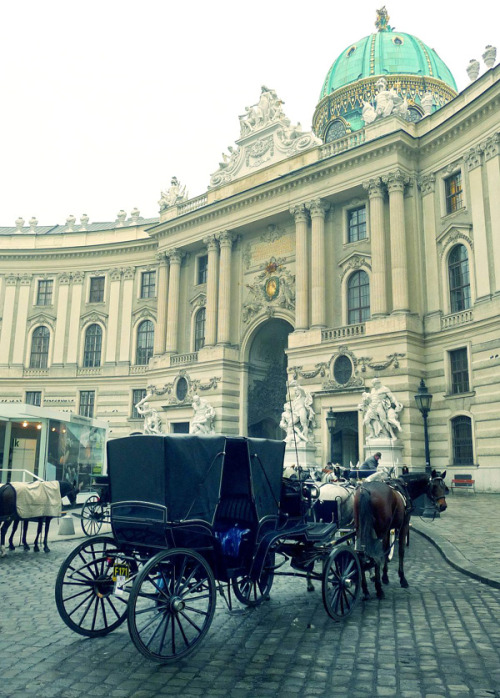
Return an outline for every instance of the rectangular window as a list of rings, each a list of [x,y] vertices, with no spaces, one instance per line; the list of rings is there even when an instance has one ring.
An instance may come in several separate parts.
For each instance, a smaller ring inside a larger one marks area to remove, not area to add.
[[[180,422],[176,423],[172,423],[171,425],[171,429],[172,429],[171,433],[178,434],[188,434],[189,432],[189,426],[190,426],[189,422]]]
[[[463,208],[463,194],[461,176],[460,171],[445,180],[446,213],[449,214]]]
[[[37,406],[41,406],[41,398],[42,394],[41,391],[27,391],[26,394],[25,400],[26,404]]]
[[[469,392],[470,388],[469,380],[468,357],[467,348],[461,348],[449,352],[450,358],[451,388],[451,393],[456,394]]]
[[[362,206],[348,211],[348,241],[349,243],[358,241],[366,238],[366,207]]]
[[[132,392],[132,406],[131,419],[140,419],[141,417],[136,408],[136,406],[146,395],[146,389],[134,389]]]
[[[39,280],[38,285],[37,302],[36,304],[40,306],[47,306],[52,305],[53,284],[53,280]]]
[[[98,303],[104,301],[104,291],[105,277],[91,277],[90,282],[89,303]]]
[[[197,284],[205,284],[207,281],[208,257],[208,255],[205,255],[198,257],[197,278]]]
[[[141,285],[140,298],[151,298],[155,297],[156,293],[156,271],[150,271],[148,272],[143,272],[141,276]]]
[[[79,414],[90,418],[94,416],[95,395],[95,391],[80,391],[79,410]]]

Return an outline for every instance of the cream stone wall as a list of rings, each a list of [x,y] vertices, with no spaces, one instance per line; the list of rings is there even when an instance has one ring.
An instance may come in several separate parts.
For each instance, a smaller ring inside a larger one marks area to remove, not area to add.
[[[331,144],[316,147],[162,212],[160,219],[93,230],[37,235],[0,227],[0,400],[24,401],[26,391],[41,390],[42,404],[78,411],[80,390],[95,390],[95,416],[109,421],[112,438],[142,429],[141,420],[132,419],[132,390],[151,388],[166,431],[192,418],[191,399],[197,391],[216,408],[216,430],[226,434],[247,433],[250,346],[260,327],[272,317],[287,321],[295,331],[288,338],[288,369],[313,395],[317,421],[315,436],[318,464],[329,459],[325,414],[330,407],[337,413],[356,411],[362,393],[377,374],[405,406],[401,418],[404,462],[417,469],[424,466],[423,421],[413,398],[422,377],[434,397],[429,420],[432,466],[453,472],[472,472],[480,489],[500,491],[500,332],[500,205],[499,68],[491,70],[443,108],[414,125],[394,116],[368,125],[353,147],[336,152]],[[447,258],[457,242],[468,249],[471,280],[472,307],[456,314],[450,311]],[[350,275],[361,268],[370,279],[371,320],[348,325],[347,285]],[[453,467],[450,419],[461,414],[472,418],[474,462],[467,466]],[[468,394],[450,395],[449,351],[464,347],[468,350],[470,387]],[[32,333],[40,324],[50,328],[49,367],[29,368]],[[103,329],[101,366],[83,367],[84,330],[95,322]],[[463,174],[464,208],[446,215],[444,179],[458,170]],[[154,354],[147,366],[137,365],[137,329],[145,319],[155,327]],[[367,239],[347,242],[348,209],[365,205],[367,214]],[[334,381],[333,362],[343,352],[353,364],[352,383],[342,386]],[[206,307],[205,346],[194,352],[195,313]],[[156,297],[140,299],[141,273],[156,270]],[[54,280],[52,304],[35,305],[39,279]],[[104,302],[89,303],[90,277],[105,276]],[[197,259],[208,254],[208,282],[197,284]],[[187,379],[188,394],[180,399],[176,394],[179,378]],[[359,416],[358,449],[363,456],[365,433]]]

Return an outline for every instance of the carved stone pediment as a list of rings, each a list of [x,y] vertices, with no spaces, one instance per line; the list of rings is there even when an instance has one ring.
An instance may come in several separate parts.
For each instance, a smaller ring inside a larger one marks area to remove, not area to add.
[[[28,331],[35,326],[39,326],[44,325],[49,327],[53,332],[55,329],[55,324],[56,320],[55,316],[50,315],[45,312],[39,312],[35,314],[28,317],[27,326]]]
[[[202,292],[199,292],[189,301],[192,309],[193,310],[206,306],[206,294]]]
[[[255,171],[260,168],[280,161],[322,143],[312,132],[303,132],[300,124],[294,125],[285,115],[282,108],[283,102],[277,96],[275,91],[263,86],[258,103],[245,109],[246,113],[240,117],[241,138],[235,142],[238,147],[229,146],[228,153],[223,153],[219,168],[210,178],[210,188],[218,187]]]
[[[80,327],[82,328],[88,324],[95,323],[99,323],[105,326],[108,318],[108,314],[101,312],[93,310],[81,316],[80,321]]]
[[[151,320],[156,321],[156,314],[148,307],[141,307],[133,311],[132,316],[135,322],[139,320],[144,320],[148,319]]]
[[[341,279],[343,279],[346,274],[354,270],[363,269],[371,270],[371,256],[366,254],[357,252],[352,252],[337,264],[341,270]]]
[[[468,224],[450,224],[437,238],[437,243],[440,255],[442,257],[446,250],[451,244],[463,242],[467,243],[473,250],[473,241],[471,237],[472,225]]]

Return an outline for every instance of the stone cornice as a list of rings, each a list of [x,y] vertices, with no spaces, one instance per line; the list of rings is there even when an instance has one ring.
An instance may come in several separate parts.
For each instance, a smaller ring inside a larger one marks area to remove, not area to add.
[[[154,240],[146,241],[142,240],[135,244],[138,241],[133,240],[118,243],[103,243],[102,247],[97,248],[93,246],[90,247],[80,246],[76,248],[52,249],[38,249],[14,250],[11,252],[5,249],[0,249],[0,260],[21,260],[29,258],[29,260],[48,259],[55,259],[82,258],[114,255],[112,256],[125,255],[130,252],[145,252],[157,249],[157,242]]]

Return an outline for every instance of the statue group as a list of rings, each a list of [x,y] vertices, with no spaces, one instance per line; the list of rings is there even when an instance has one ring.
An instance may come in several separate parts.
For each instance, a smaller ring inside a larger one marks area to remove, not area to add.
[[[138,414],[144,418],[144,425],[143,430],[144,434],[162,434],[162,422],[158,412],[155,408],[150,405],[149,400],[152,397],[153,393],[149,392],[134,406]]]
[[[279,426],[286,432],[286,436],[284,440],[287,444],[300,443],[304,444],[312,441],[313,435],[312,431],[315,425],[315,413],[312,406],[313,400],[312,395],[294,381],[289,386],[292,392],[290,400],[285,403]]]
[[[362,393],[362,400],[358,407],[363,413],[363,423],[368,432],[367,438],[372,438],[384,437],[392,439],[397,439],[397,431],[401,431],[401,426],[399,420],[399,415],[403,408],[403,406],[395,397],[389,388],[381,383],[380,379],[374,378],[372,382],[372,387],[370,391]]]
[[[215,416],[215,410],[211,404],[204,398],[200,398],[200,395],[195,394],[192,400],[192,404],[194,412],[190,427],[190,434],[214,434],[215,432],[214,426]]]

